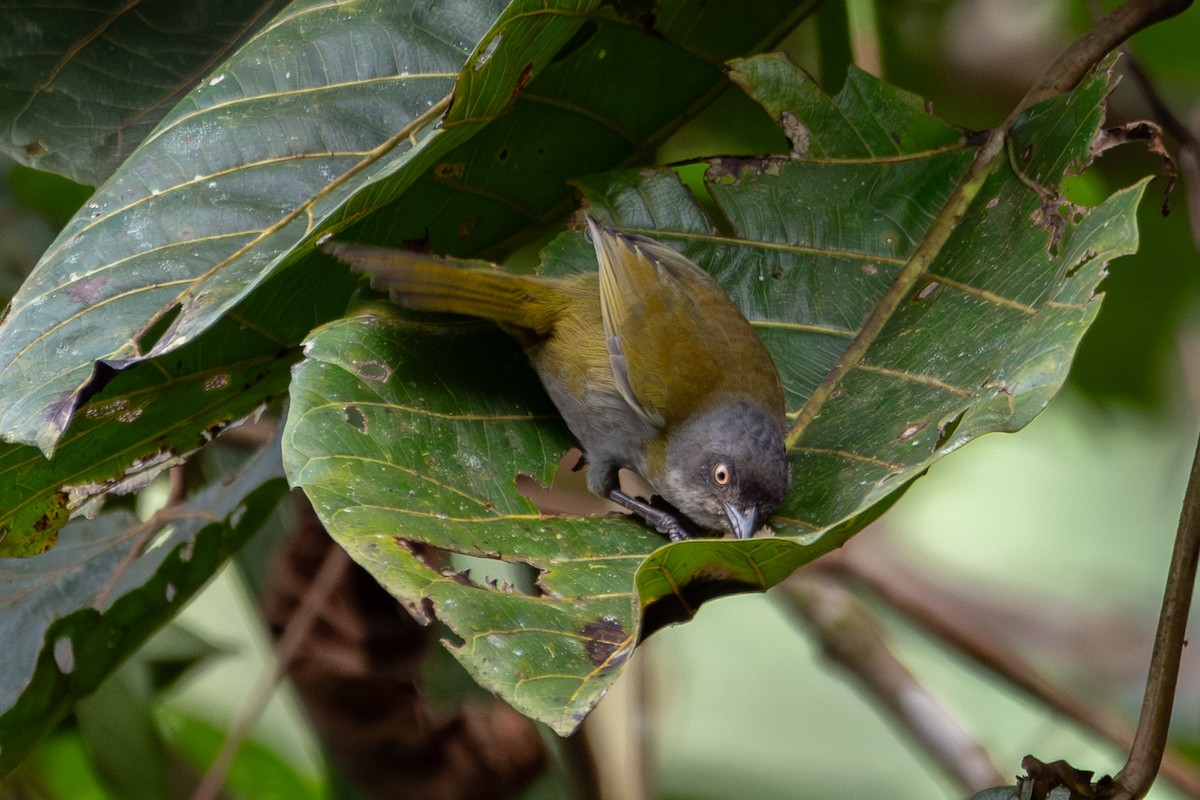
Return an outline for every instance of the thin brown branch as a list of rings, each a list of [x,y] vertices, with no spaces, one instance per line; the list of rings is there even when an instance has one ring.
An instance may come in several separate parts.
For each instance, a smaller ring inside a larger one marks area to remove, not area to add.
[[[221,432],[218,441],[222,444],[242,447],[256,450],[271,443],[277,435],[278,429],[278,423],[270,418],[253,422],[246,422],[235,427],[227,428]]]
[[[1093,702],[1085,701],[1045,678],[1026,661],[1012,651],[984,635],[975,621],[957,613],[961,607],[952,607],[936,594],[925,578],[874,552],[870,548],[852,547],[842,551],[840,560],[830,562],[916,624],[919,628],[1008,682],[1040,703],[1105,739],[1125,752],[1129,752],[1134,743],[1134,729],[1121,718]],[[1163,776],[1188,796],[1200,796],[1200,776],[1177,756],[1167,753],[1163,761]]]
[[[332,592],[341,581],[350,564],[349,558],[341,547],[333,547],[328,550],[319,570],[275,645],[275,663],[273,668],[264,672],[230,729],[217,755],[194,794],[191,800],[215,800],[238,752],[262,713],[289,665],[312,630]]]
[[[1153,24],[1177,15],[1192,5],[1192,0],[1128,0],[1101,19],[1088,31],[1073,42],[1042,75],[1018,105],[1009,121],[1030,105],[1068,91],[1076,85],[1093,67],[1135,33]]]
[[[983,749],[944,708],[939,705],[910,672],[893,654],[868,610],[832,574],[810,571],[798,574],[784,584],[784,596],[792,608],[817,633],[826,655],[856,677],[895,718],[942,770],[964,789],[973,792],[1006,783]]]
[[[1157,774],[1164,754],[1176,687],[1190,604],[1200,558],[1200,440],[1198,440],[1171,559],[1139,723],[1128,760],[1115,779],[1116,790],[1112,796],[1113,800],[1136,800],[1147,793]],[[1200,796],[1199,789],[1190,796]]]
[[[92,606],[98,610],[103,610],[111,593],[130,567],[143,553],[152,540],[167,523],[173,520],[195,518],[216,520],[206,511],[200,510],[181,512],[179,508],[187,499],[187,464],[179,464],[170,468],[168,475],[169,482],[168,495],[165,505],[143,522],[129,529],[122,539],[137,536],[136,540],[119,564],[114,569],[107,582],[97,594]]]

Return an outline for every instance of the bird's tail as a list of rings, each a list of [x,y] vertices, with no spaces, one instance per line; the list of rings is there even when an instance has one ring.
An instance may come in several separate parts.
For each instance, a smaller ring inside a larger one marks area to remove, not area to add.
[[[561,294],[550,281],[506,273],[493,268],[453,266],[445,259],[403,250],[327,241],[321,248],[371,277],[371,288],[388,292],[393,302],[407,309],[475,316],[545,334],[553,324],[561,303]]]

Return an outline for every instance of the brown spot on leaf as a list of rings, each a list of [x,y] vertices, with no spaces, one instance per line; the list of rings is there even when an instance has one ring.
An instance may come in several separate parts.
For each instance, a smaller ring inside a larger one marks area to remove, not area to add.
[[[348,424],[360,433],[364,434],[368,434],[368,422],[366,416],[360,408],[354,405],[346,405],[343,410],[343,417]]]
[[[361,362],[355,362],[354,365],[355,372],[363,379],[377,382],[386,382],[390,379],[392,372],[391,368],[383,362],[378,360],[369,360]]]
[[[432,173],[434,178],[440,180],[462,179],[465,173],[465,164],[460,162],[458,163],[451,163],[443,162],[438,164],[433,168]]]
[[[1048,231],[1050,235],[1048,250],[1052,255],[1057,253],[1058,246],[1066,229],[1067,222],[1066,215],[1072,213],[1076,207],[1064,201],[1059,197],[1045,194],[1041,206],[1030,214],[1030,220],[1036,225]]]
[[[1053,790],[1060,787],[1068,789],[1072,800],[1088,800],[1108,795],[1108,790],[1112,784],[1112,779],[1106,775],[1093,785],[1091,780],[1093,772],[1074,768],[1068,762],[1061,760],[1045,763],[1028,754],[1022,761],[1022,766],[1026,771],[1026,776],[1018,779],[1018,787],[1021,797],[1027,797],[1031,800],[1047,800]]]
[[[936,293],[941,286],[937,281],[929,280],[914,294],[914,302],[920,302],[928,299]]]
[[[618,619],[611,616],[605,616],[597,620],[586,623],[580,632],[585,638],[585,646],[589,659],[594,666],[610,669],[622,663],[628,656],[632,642],[631,638],[627,635]]]
[[[785,158],[777,156],[755,157],[744,157],[725,156],[711,159],[706,175],[708,179],[731,185],[737,185],[744,177],[758,175],[769,175],[774,176],[780,174]]]
[[[207,379],[203,385],[203,391],[211,391],[227,387],[230,383],[231,378],[229,373],[225,372],[221,372],[214,375]]]
[[[46,155],[49,151],[47,147],[42,143],[36,140],[31,140],[22,146],[26,156],[31,159]]]
[[[75,282],[66,288],[66,293],[71,299],[85,307],[92,307],[103,298],[103,290],[109,281],[108,273],[103,273],[86,279]]]
[[[514,88],[512,98],[513,99],[527,86],[531,79],[533,64],[527,63],[519,76]]]
[[[67,501],[67,495],[60,490],[55,495],[51,508],[39,517],[33,526],[34,531],[41,534],[58,530],[65,521]],[[52,544],[54,539],[49,540]]]
[[[913,437],[929,424],[925,421],[916,423],[912,423],[906,426],[900,433],[898,437],[899,441],[907,441]]]
[[[796,114],[789,110],[784,110],[780,116],[780,125],[791,146],[793,156],[801,157],[809,154],[810,142],[810,135],[809,131]]]
[[[1169,212],[1169,198],[1178,174],[1178,167],[1174,158],[1167,148],[1163,140],[1161,127],[1154,122],[1142,120],[1127,123],[1123,125],[1101,130],[1091,142],[1090,151],[1093,159],[1111,148],[1131,142],[1144,142],[1149,151],[1160,156],[1163,164],[1163,173],[1166,179],[1162,208],[1162,212],[1165,217]]]
[[[128,399],[122,397],[99,403],[88,407],[83,414],[89,419],[98,419],[115,415],[124,411],[128,408]]]

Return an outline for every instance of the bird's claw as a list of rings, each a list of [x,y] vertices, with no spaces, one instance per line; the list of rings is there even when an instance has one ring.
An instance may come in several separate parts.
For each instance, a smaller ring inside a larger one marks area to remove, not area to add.
[[[671,543],[675,543],[690,539],[691,537],[675,519],[668,517],[655,526],[659,533],[667,537]]]
[[[652,506],[619,490],[612,490],[609,494],[610,499],[640,516],[653,526],[658,533],[667,537],[670,542],[675,543],[692,538],[684,529],[677,519],[670,514]]]

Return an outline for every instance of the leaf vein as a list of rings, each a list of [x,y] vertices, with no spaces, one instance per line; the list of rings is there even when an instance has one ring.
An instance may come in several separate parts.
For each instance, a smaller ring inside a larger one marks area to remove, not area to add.
[[[902,370],[898,370],[870,364],[861,361],[856,367],[864,371],[933,387],[960,397],[970,397],[973,393],[961,387],[947,383],[931,376]]]

